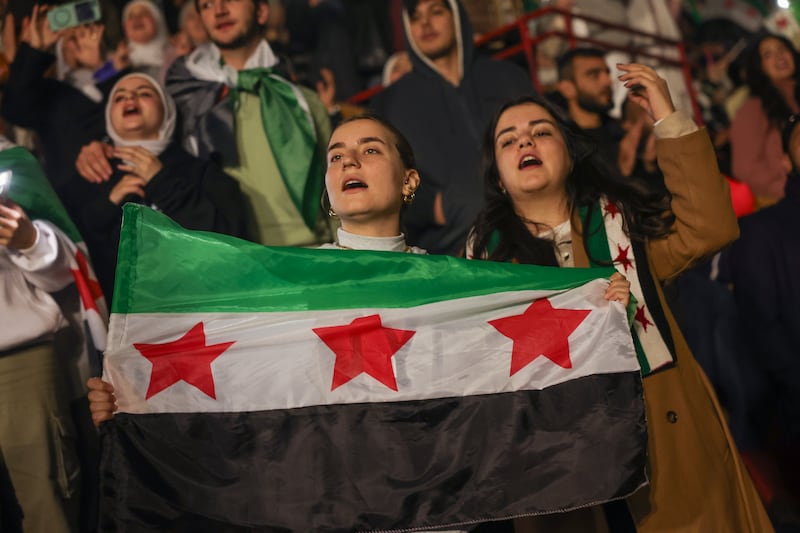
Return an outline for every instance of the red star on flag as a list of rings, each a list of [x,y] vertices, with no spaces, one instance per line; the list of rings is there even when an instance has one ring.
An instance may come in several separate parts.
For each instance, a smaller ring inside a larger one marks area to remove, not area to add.
[[[97,280],[90,277],[88,263],[85,257],[79,249],[75,255],[75,261],[77,264],[78,269],[71,269],[84,309],[89,310],[93,310],[99,313],[99,310],[96,301],[104,296]]]
[[[619,244],[617,244],[618,252],[617,257],[613,260],[614,262],[622,265],[624,269],[627,275],[628,268],[633,268],[633,262],[628,256],[630,249],[630,245],[623,249]]]
[[[210,397],[216,400],[214,383],[210,365],[215,359],[229,348],[235,342],[229,342],[212,345],[206,345],[204,326],[201,322],[194,326],[185,334],[177,340],[160,344],[152,344],[134,343],[134,347],[153,364],[150,381],[146,395],[146,400],[181,380],[196,388]]]
[[[313,328],[314,333],[333,351],[336,356],[331,389],[332,391],[361,374],[366,373],[394,391],[398,389],[391,359],[398,350],[411,339],[416,332],[384,327],[378,314],[354,319],[350,324],[330,327]]]
[[[647,318],[644,305],[640,306],[642,307],[637,306],[636,312],[634,318],[636,322],[640,323],[646,333],[648,325],[655,325]]]
[[[781,16],[776,19],[776,27],[779,29],[784,29],[788,26],[788,21],[785,16]]]
[[[572,364],[569,355],[568,337],[581,323],[591,310],[554,309],[548,299],[541,299],[533,302],[523,314],[489,321],[489,323],[503,335],[513,340],[510,377],[540,356],[544,356],[563,368],[571,368]]]
[[[617,206],[612,202],[609,202],[605,205],[604,210],[606,214],[610,214],[612,219],[613,220],[620,212]]]

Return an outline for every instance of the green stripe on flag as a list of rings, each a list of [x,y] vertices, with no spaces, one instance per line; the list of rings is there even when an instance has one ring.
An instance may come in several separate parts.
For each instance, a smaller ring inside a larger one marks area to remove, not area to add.
[[[445,256],[424,256],[391,252],[377,252],[268,247],[223,235],[185,230],[165,216],[141,205],[127,204],[124,209],[113,309],[116,314],[225,312],[236,313],[372,308],[405,308],[458,298],[478,296],[500,292],[526,290],[566,290],[614,273],[613,268],[569,269],[466,260]]]
[[[39,163],[33,155],[22,147],[15,147],[0,151],[0,171],[12,170],[12,177],[8,197],[22,207],[31,219],[44,219],[54,224],[76,244],[83,240],[78,231],[46,177]]]

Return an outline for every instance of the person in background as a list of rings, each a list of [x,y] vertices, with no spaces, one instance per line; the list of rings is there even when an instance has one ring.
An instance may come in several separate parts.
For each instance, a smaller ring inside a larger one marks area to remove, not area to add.
[[[71,340],[69,324],[52,295],[73,282],[69,253],[62,241],[66,238],[55,226],[44,220],[30,220],[22,208],[6,198],[0,201],[0,309],[4,318],[0,324],[0,449],[15,493],[24,514],[22,525],[24,531],[35,533],[69,533],[78,530],[80,469],[75,440],[76,432],[69,408],[72,397],[60,352]],[[0,524],[5,524],[12,515],[2,517]],[[4,506],[3,512],[14,510]]]
[[[740,219],[741,236],[726,253],[728,277],[732,284],[740,318],[740,334],[753,371],[747,374],[748,383],[757,382],[755,400],[750,402],[747,422],[756,429],[758,440],[753,447],[756,460],[771,456],[772,467],[763,469],[773,488],[770,498],[799,509],[797,481],[800,465],[794,453],[800,443],[800,387],[796,378],[800,371],[800,289],[797,266],[800,262],[800,234],[797,230],[800,219],[800,127],[800,115],[791,115],[783,132],[784,163],[788,173],[783,198],[773,205]],[[794,485],[795,494],[791,497],[787,488]],[[800,517],[795,510],[794,523],[800,522]]]
[[[88,25],[68,30],[61,34],[53,32],[48,24],[45,7],[35,5],[30,19],[24,25],[20,44],[11,67],[9,82],[4,89],[0,114],[13,124],[34,130],[41,140],[47,176],[59,194],[69,187],[74,176],[74,163],[83,145],[104,135],[103,102],[114,83],[126,72],[127,65],[122,58],[115,55],[113,66],[107,63],[103,45],[104,25]],[[58,61],[63,79],[51,79],[45,73],[57,62],[56,45],[60,38],[63,62]]]
[[[149,0],[133,0],[126,4],[122,12],[122,24],[131,64],[136,71],[143,72],[163,82],[167,68],[175,56],[175,51],[170,47],[167,26],[160,8]]]
[[[410,140],[419,161],[419,171],[425,181],[406,217],[409,241],[434,253],[459,254],[463,248],[465,237],[483,203],[478,170],[480,162],[480,133],[486,126],[495,108],[508,99],[535,92],[526,72],[514,64],[478,56],[474,48],[472,28],[462,3],[457,0],[404,0],[403,18],[407,47],[414,69],[373,99],[370,107],[393,124]]]
[[[771,204],[783,197],[787,173],[783,163],[783,152],[781,146],[781,130],[787,117],[793,113],[800,112],[799,86],[797,82],[800,57],[786,37],[764,34],[753,40],[747,53],[745,67],[745,79],[751,95],[736,113],[731,126],[731,148],[732,166],[734,177],[749,185],[755,195],[758,207]]]
[[[208,34],[203,26],[196,6],[193,1],[186,1],[180,9],[178,21],[178,27],[179,31],[173,36],[173,46],[178,57],[191,53],[197,46],[209,42]]]
[[[311,245],[330,241],[330,228],[320,212],[319,199],[323,188],[324,142],[329,137],[330,125],[327,111],[313,91],[295,85],[269,70],[277,66],[278,60],[262,34],[269,12],[267,3],[261,0],[196,0],[201,19],[211,40],[188,55],[177,59],[170,68],[166,83],[167,92],[174,98],[182,122],[183,144],[189,152],[203,160],[213,160],[238,181],[245,196],[244,211],[248,235],[258,242],[273,245]],[[92,182],[108,181],[113,170],[108,160],[112,155],[112,148],[98,141],[84,147],[76,163],[79,173]]]
[[[97,275],[106,298],[110,300],[113,292],[119,234],[122,220],[122,205],[127,202],[143,203],[159,210],[187,228],[219,232],[241,237],[247,237],[242,207],[244,201],[237,183],[210,161],[202,161],[186,152],[175,137],[177,118],[174,102],[154,79],[142,73],[132,73],[120,79],[112,89],[106,109],[106,129],[114,144],[111,163],[114,170],[109,180],[96,183],[75,179],[80,184],[70,189],[67,200],[80,215],[76,221],[93,257]]]
[[[655,157],[654,150],[650,150],[648,159],[641,158],[638,149],[643,140],[652,147],[655,140],[648,128],[647,114],[637,113],[635,118],[622,122],[608,115],[613,106],[612,82],[609,68],[606,62],[606,52],[596,48],[577,48],[564,53],[558,60],[558,92],[570,117],[580,127],[582,131],[594,140],[600,151],[611,163],[616,165],[623,176],[639,175],[649,172],[654,172]]]

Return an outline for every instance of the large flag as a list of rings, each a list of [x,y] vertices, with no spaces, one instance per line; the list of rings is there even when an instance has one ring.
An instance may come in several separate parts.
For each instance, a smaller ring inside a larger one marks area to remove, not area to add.
[[[31,219],[44,219],[56,226],[60,230],[59,239],[70,254],[71,268],[80,299],[80,313],[89,333],[87,337],[89,357],[93,375],[98,375],[100,371],[99,359],[95,358],[94,354],[105,349],[108,315],[105,300],[89,260],[87,250],[82,238],[63,205],[47,179],[38,161],[24,148],[4,143],[0,150],[0,171],[12,171],[11,180],[7,188],[8,197],[23,208]]]
[[[119,412],[104,427],[102,529],[131,532],[154,526],[168,531],[339,530],[412,530],[563,511],[626,497],[645,484],[646,434],[641,378],[624,308],[603,298],[610,270],[559,269],[384,252],[271,248],[220,235],[183,230],[164,216],[138,205],[125,206],[105,371],[117,394]]]

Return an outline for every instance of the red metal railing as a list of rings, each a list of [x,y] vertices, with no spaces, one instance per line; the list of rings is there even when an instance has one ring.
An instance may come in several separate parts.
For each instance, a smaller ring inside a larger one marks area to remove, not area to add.
[[[536,48],[540,43],[553,38],[565,39],[570,50],[581,44],[594,46],[609,51],[619,51],[627,53],[635,60],[645,58],[656,61],[657,66],[670,66],[680,69],[690,99],[695,120],[702,124],[702,116],[694,90],[693,81],[685,47],[682,42],[607,21],[588,15],[580,14],[553,7],[545,7],[525,15],[513,22],[482,35],[475,43],[476,48],[485,48],[496,42],[501,42],[501,48],[491,54],[495,59],[509,59],[519,55],[523,55],[531,78],[537,90],[541,90],[536,54]],[[641,42],[624,45],[615,42],[589,37],[575,36],[573,25],[575,18],[598,27],[603,31],[612,30],[630,37],[630,42],[638,37]],[[562,16],[565,23],[565,31],[553,30],[534,35],[529,34],[530,22],[548,16]],[[366,102],[381,90],[381,86],[371,88],[352,97],[349,102],[357,104]],[[512,44],[505,44],[508,40],[517,41]]]

